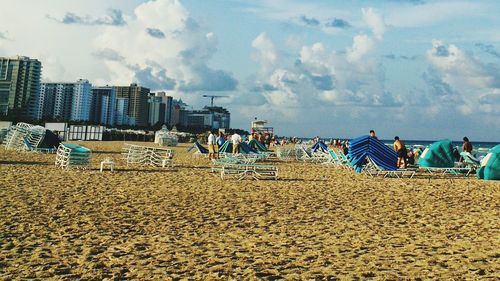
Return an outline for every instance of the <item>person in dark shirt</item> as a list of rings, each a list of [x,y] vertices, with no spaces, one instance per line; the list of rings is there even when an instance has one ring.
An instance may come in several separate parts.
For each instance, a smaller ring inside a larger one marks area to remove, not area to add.
[[[376,135],[374,130],[370,130],[370,134],[369,134],[371,138],[378,139]]]

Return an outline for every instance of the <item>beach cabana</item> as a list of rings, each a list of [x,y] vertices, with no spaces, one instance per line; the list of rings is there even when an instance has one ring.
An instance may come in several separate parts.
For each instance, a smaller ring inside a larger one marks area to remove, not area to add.
[[[419,159],[419,166],[426,168],[454,168],[453,146],[451,140],[442,140],[433,143],[428,147],[424,150]]]
[[[155,132],[155,143],[160,145],[161,146],[176,146],[178,143],[178,138],[175,134],[170,132],[165,125],[163,125],[161,130]]]
[[[324,142],[320,141],[318,141],[311,147],[311,151],[314,152],[321,152],[328,153],[328,147]]]
[[[496,145],[496,146],[492,148],[488,154],[481,160],[481,167],[478,169],[477,174],[478,178],[486,180],[500,180],[500,145]]]
[[[357,172],[361,172],[365,165],[369,163],[368,158],[380,168],[389,171],[393,171],[397,170],[397,155],[395,151],[387,146],[382,142],[375,138],[365,135],[351,140],[350,143],[348,155],[351,163]]]
[[[256,151],[265,152],[267,152],[268,151],[266,147],[260,142],[255,139],[253,139],[249,141],[248,145]]]

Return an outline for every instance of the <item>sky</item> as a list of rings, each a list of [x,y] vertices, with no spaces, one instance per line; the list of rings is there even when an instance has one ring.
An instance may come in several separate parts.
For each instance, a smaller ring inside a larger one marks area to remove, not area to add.
[[[250,123],[255,117],[268,120],[278,135],[353,138],[375,129],[379,138],[390,139],[397,135],[404,139],[461,139],[466,135],[473,141],[500,141],[500,1],[432,0],[381,0],[377,1],[291,0],[185,0],[85,0],[0,0],[0,56],[22,55],[39,59],[43,65],[42,80],[49,82],[66,82],[86,78],[94,85],[126,85],[136,82],[155,91],[165,91],[198,109],[210,103],[204,94],[228,96],[214,100],[216,104],[230,109],[232,127],[249,130]]]

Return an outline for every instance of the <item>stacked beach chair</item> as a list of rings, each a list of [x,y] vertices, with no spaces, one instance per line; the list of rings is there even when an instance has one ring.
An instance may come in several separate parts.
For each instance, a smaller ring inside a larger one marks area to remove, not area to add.
[[[160,167],[173,167],[173,150],[169,149],[154,147],[143,146],[131,144],[125,144],[123,148],[124,152],[123,154],[127,164],[134,164],[147,165]]]
[[[278,169],[275,165],[263,164],[256,162],[266,160],[270,154],[250,153],[233,154],[229,153],[220,153],[221,158],[212,162],[213,165],[212,172],[219,172],[222,179],[229,178],[236,178],[240,180],[247,178],[256,180],[265,179],[278,179]]]
[[[40,126],[36,126],[26,123],[20,122],[10,128],[5,140],[5,148],[9,150],[36,150],[41,143],[44,138],[45,134],[45,128]]]
[[[351,140],[348,153],[349,155],[350,163],[357,172],[364,173],[371,176],[379,176],[401,178],[406,177],[413,178],[416,171],[409,169],[398,169],[397,164],[397,155],[395,151],[377,139],[366,135]]]
[[[80,168],[85,169],[89,167],[91,162],[91,150],[82,146],[75,144],[67,144],[61,143],[58,148],[56,154],[56,158],[55,165],[60,168],[67,169],[71,167]]]

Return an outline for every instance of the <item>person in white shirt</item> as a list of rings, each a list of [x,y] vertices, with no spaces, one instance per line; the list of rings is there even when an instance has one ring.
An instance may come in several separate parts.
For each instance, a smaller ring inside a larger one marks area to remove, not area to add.
[[[207,141],[209,153],[208,156],[209,160],[215,159],[216,157],[215,152],[216,154],[216,138],[214,134],[210,131],[209,134]]]
[[[234,154],[239,153],[239,147],[242,140],[241,136],[237,133],[235,133],[231,136],[232,146],[232,153]]]

